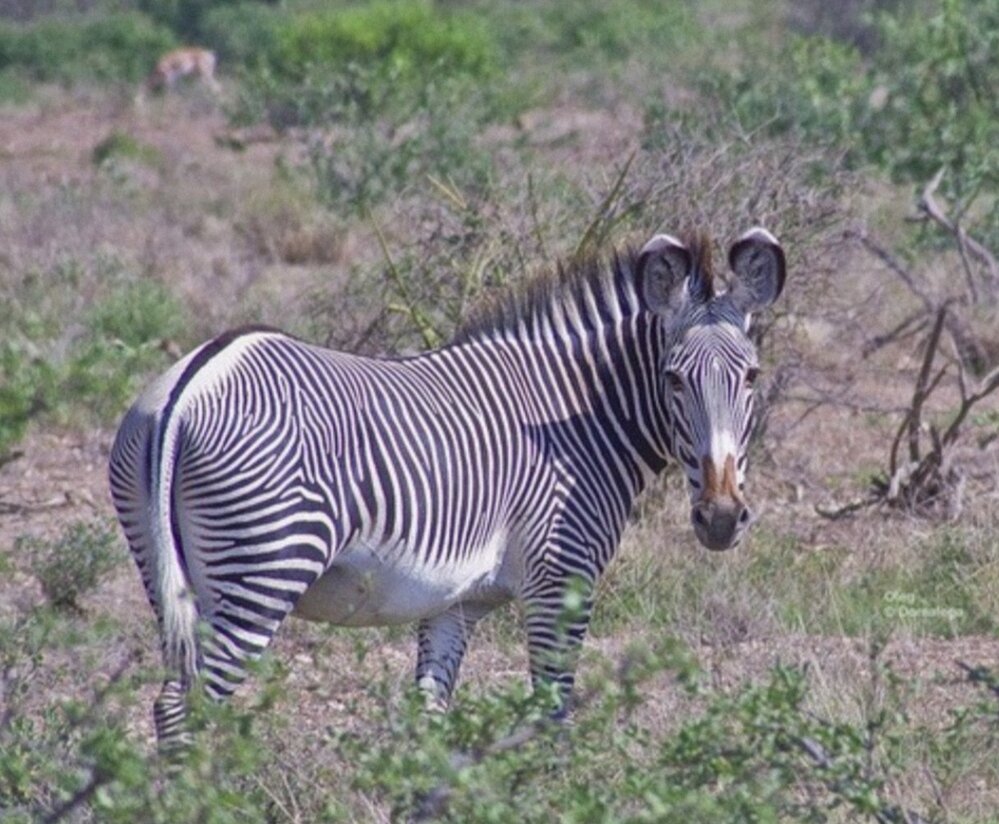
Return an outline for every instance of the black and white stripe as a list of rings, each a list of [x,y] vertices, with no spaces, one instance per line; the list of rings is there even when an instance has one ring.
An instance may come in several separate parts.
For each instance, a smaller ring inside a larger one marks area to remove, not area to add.
[[[442,349],[404,359],[371,359],[322,349],[270,329],[238,329],[204,345],[158,380],[137,402],[121,425],[111,456],[110,475],[115,505],[160,624],[168,677],[155,708],[158,737],[167,749],[183,740],[184,695],[199,674],[209,695],[222,698],[233,691],[289,613],[345,624],[419,622],[418,681],[437,705],[447,704],[473,624],[495,606],[514,598],[524,603],[533,678],[556,681],[569,696],[575,652],[589,621],[589,594],[615,550],[635,496],[673,453],[682,459],[695,490],[705,441],[732,438],[743,461],[752,405],[744,375],[757,361],[745,333],[747,314],[731,296],[675,300],[665,312],[647,294],[658,274],[647,248],[616,260],[606,271],[586,267],[508,307]],[[564,607],[570,586],[583,587],[583,609],[566,618]],[[689,296],[697,291],[696,253],[681,278]],[[670,374],[688,382],[682,394],[669,387]]]

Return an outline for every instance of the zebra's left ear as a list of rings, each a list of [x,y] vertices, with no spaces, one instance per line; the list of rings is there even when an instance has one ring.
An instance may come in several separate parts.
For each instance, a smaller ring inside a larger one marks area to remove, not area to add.
[[[740,237],[732,246],[729,253],[729,264],[735,276],[730,294],[734,305],[747,315],[765,308],[775,302],[783,290],[786,273],[785,257],[781,246],[773,235],[761,227],[754,227]]]

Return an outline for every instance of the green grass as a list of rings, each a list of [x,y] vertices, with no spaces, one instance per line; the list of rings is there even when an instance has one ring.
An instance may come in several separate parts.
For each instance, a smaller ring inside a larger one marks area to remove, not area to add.
[[[736,641],[769,633],[864,636],[897,632],[926,637],[953,637],[971,634],[997,635],[999,628],[991,606],[999,591],[998,552],[986,529],[951,527],[919,540],[887,560],[864,566],[850,546],[834,546],[815,550],[793,538],[758,525],[747,546],[721,558],[704,552],[689,535],[683,548],[665,547],[659,552],[654,538],[641,538],[646,547],[631,554],[627,545],[612,566],[598,592],[593,633],[599,636],[647,627],[678,631],[686,637]]]

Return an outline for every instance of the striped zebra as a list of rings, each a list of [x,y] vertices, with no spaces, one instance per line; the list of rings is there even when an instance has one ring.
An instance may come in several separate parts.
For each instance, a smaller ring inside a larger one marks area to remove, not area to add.
[[[418,622],[417,681],[432,706],[446,707],[474,624],[495,607],[515,599],[523,605],[532,682],[553,684],[566,705],[572,690],[575,657],[589,620],[593,588],[614,552],[638,491],[674,456],[687,474],[694,533],[705,547],[717,551],[735,546],[752,520],[743,492],[758,359],[747,333],[751,314],[775,302],[786,278],[783,251],[771,233],[754,227],[731,246],[729,289],[715,288],[707,238],[656,235],[639,251],[615,256],[610,263],[572,266],[507,302],[445,347],[408,358],[368,358],[321,348],[269,328],[231,330],[193,351],[152,384],[125,415],[110,456],[113,501],[159,624],[167,676],[154,708],[157,737],[165,751],[185,744],[185,697],[197,676],[213,699],[231,695],[289,614],[350,627]],[[583,607],[566,615],[567,594],[581,586]]]

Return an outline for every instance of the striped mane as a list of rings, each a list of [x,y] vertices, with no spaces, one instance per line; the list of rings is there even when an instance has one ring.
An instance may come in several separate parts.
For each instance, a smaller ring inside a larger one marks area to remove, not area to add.
[[[622,255],[614,250],[608,264],[595,255],[566,265],[560,263],[554,271],[540,275],[523,286],[487,300],[474,310],[452,339],[452,345],[492,339],[522,337],[526,331],[529,336],[547,319],[551,319],[557,311],[567,308],[578,308],[589,330],[623,317],[629,317],[642,310],[634,278],[640,252],[629,246]],[[714,295],[714,285],[710,238],[704,233],[685,233],[684,239],[709,291],[709,297]],[[596,306],[596,317],[591,309]]]

